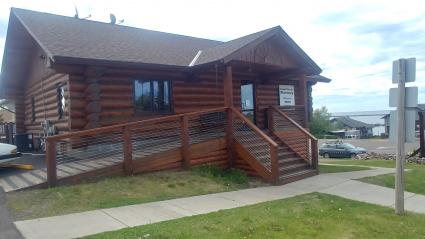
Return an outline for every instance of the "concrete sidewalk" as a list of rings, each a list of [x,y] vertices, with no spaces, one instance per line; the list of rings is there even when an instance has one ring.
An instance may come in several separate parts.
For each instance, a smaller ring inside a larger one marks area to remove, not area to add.
[[[392,189],[355,181],[354,179],[377,175],[392,173],[395,169],[377,168],[376,169],[353,172],[324,174],[280,186],[274,186],[248,189],[236,191],[204,195],[121,207],[97,210],[60,216],[15,222],[16,226],[27,239],[40,238],[46,239],[55,238],[75,238],[107,231],[112,231],[127,227],[132,227],[189,216],[208,213],[224,209],[229,209],[273,200],[282,199],[313,192],[322,192],[350,199],[386,206],[393,206],[394,190]],[[425,214],[425,196],[410,193],[406,193],[406,210]]]

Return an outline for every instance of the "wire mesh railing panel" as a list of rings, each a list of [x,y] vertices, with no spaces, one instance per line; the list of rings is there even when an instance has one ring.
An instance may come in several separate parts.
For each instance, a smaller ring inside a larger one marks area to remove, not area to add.
[[[141,159],[150,155],[157,153],[165,152],[165,151],[176,148],[181,147],[181,124],[179,118],[175,118],[168,121],[137,125],[132,128],[132,147],[133,159]]]
[[[234,117],[233,122],[234,135],[234,139],[240,144],[244,146],[244,147],[250,154],[253,157],[264,166],[267,170],[271,172],[272,168],[272,164],[270,144],[267,142],[250,127],[245,123],[245,121],[238,117]]]
[[[197,115],[190,115],[188,120],[188,124],[189,144],[193,144],[200,143],[206,141],[225,137],[226,131],[226,124],[227,126],[226,115],[227,114],[224,110],[217,112],[208,112]]]
[[[92,160],[103,159],[101,160],[109,159],[119,161],[121,161],[123,157],[122,149],[123,147],[123,140],[122,138],[123,134],[120,130],[116,132],[112,132],[104,133],[93,135],[87,135],[69,138],[65,140],[60,140],[56,141],[56,159],[58,164],[61,164],[69,162],[84,160],[90,161]]]

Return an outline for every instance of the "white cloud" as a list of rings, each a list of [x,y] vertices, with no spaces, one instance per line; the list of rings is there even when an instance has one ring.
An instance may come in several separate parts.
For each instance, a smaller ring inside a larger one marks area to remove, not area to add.
[[[91,20],[109,21],[109,13],[113,12],[119,19],[125,19],[125,25],[200,37],[222,40],[228,40],[280,24],[287,32],[324,70],[322,74],[334,80],[329,84],[317,84],[314,89],[315,99],[323,99],[327,96],[342,95],[357,97],[364,95],[363,101],[367,102],[370,94],[385,95],[390,87],[391,61],[401,57],[418,57],[418,86],[425,86],[423,79],[425,75],[425,51],[418,47],[425,39],[425,3],[421,0],[394,1],[390,0],[355,0],[349,1],[331,0],[311,1],[307,0],[289,1],[264,0],[260,1],[237,0],[175,1],[158,0],[154,1],[100,1],[66,0],[62,1],[52,0],[1,0],[0,5],[0,21],[8,18],[10,6],[71,16],[74,16],[74,5],[78,7],[80,18],[92,14]],[[332,102],[317,100],[316,107],[326,103],[332,109]],[[366,110],[370,110],[374,103],[364,103]],[[0,53],[5,42],[0,40]],[[347,102],[347,104],[362,104],[362,102]],[[412,37],[412,34],[420,34],[422,37]]]

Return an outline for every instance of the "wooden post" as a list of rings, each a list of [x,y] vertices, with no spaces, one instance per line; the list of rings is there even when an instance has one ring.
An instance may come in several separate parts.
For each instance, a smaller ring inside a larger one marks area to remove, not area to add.
[[[419,120],[420,124],[419,128],[420,134],[420,157],[425,157],[425,145],[424,128],[424,112],[420,111],[418,112],[419,116]]]
[[[304,122],[303,126],[304,128],[308,128],[308,106],[307,101],[308,103],[307,85],[307,79],[305,75],[304,75],[299,78],[299,88],[300,98],[302,101],[304,117]]]
[[[133,173],[133,166],[132,147],[132,134],[131,129],[129,126],[125,126],[123,129],[123,152],[124,156],[123,165],[125,175],[132,175]]]
[[[190,166],[190,157],[189,144],[190,146],[189,139],[189,120],[187,115],[186,114],[181,117],[181,153],[183,161],[183,168],[188,169]]]
[[[310,139],[311,141],[312,160],[312,166],[314,169],[318,169],[318,144],[316,139]]]
[[[233,85],[232,72],[232,68],[231,66],[227,66],[225,72],[223,85],[224,87],[224,106],[227,107],[232,107],[234,106],[233,101]]]
[[[234,148],[233,139],[234,141],[233,134],[234,131],[233,126],[233,89],[232,70],[231,66],[227,66],[226,71],[224,77],[223,85],[224,89],[224,103],[225,107],[228,107],[226,113],[226,142],[229,166],[230,167],[234,167]]]
[[[396,169],[395,192],[395,212],[399,215],[404,214],[404,172],[405,150],[405,60],[401,58],[398,62],[399,66],[398,88],[397,121],[397,139],[396,162]]]
[[[52,187],[56,186],[57,182],[57,172],[56,151],[56,142],[47,138],[46,141],[46,155],[45,155],[47,175],[47,181],[48,187]]]
[[[273,109],[269,107],[268,109],[267,107],[267,119],[268,129],[271,131],[269,132],[274,132],[275,130],[274,126]]]
[[[270,144],[270,148],[271,166],[271,170],[273,181],[274,184],[278,184],[279,180],[279,171],[278,154],[278,147]]]

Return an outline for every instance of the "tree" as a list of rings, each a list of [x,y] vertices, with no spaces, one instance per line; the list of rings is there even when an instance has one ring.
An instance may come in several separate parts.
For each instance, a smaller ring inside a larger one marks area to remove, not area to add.
[[[323,107],[319,109],[315,109],[313,112],[312,119],[310,125],[310,129],[311,133],[317,137],[321,138],[322,137],[328,132],[332,130],[332,126],[330,122],[330,120],[331,114],[330,114],[325,106],[323,106]]]

